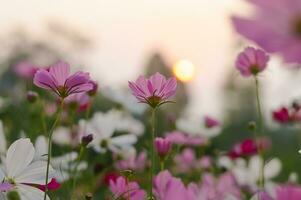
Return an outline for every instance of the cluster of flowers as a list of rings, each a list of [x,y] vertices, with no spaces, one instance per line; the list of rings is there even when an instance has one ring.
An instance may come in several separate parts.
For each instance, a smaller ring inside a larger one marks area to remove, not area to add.
[[[24,133],[8,147],[4,126],[0,120],[0,200],[46,200],[53,196],[52,190],[60,190],[66,185],[72,185],[69,199],[93,199],[98,190],[105,190],[101,198],[111,200],[143,200],[147,199],[166,200],[239,200],[244,199],[273,200],[301,200],[301,188],[296,182],[294,173],[287,182],[278,185],[272,180],[281,172],[281,161],[276,158],[266,158],[265,153],[271,148],[271,143],[264,133],[263,119],[259,91],[259,75],[266,69],[270,58],[266,51],[270,53],[279,52],[287,62],[301,62],[301,33],[300,23],[301,3],[297,0],[252,0],[251,2],[259,9],[255,19],[246,19],[239,17],[233,17],[233,23],[238,32],[257,43],[262,49],[247,46],[237,57],[235,66],[243,77],[252,77],[256,88],[257,122],[248,125],[255,138],[247,138],[235,144],[227,150],[221,150],[211,145],[211,139],[221,132],[222,122],[210,116],[204,116],[204,126],[197,120],[190,123],[186,115],[176,121],[175,130],[159,134],[156,129],[156,112],[166,103],[174,103],[171,98],[176,95],[177,81],[175,77],[167,78],[158,72],[147,78],[141,76],[135,81],[128,81],[129,88],[138,102],[148,105],[152,114],[150,132],[146,141],[143,135],[145,128],[143,123],[125,110],[113,109],[105,112],[97,111],[90,117],[90,110],[98,89],[97,83],[91,79],[90,75],[81,71],[71,74],[69,64],[62,62],[46,67],[36,67],[27,62],[23,62],[16,66],[15,71],[19,76],[33,81],[34,86],[54,92],[57,102],[44,106],[41,112],[55,118],[51,130],[45,127],[44,134],[36,138],[34,144]],[[106,162],[96,161],[94,173],[101,176],[101,180],[91,184],[96,185],[89,193],[76,182],[87,171],[91,169],[91,161],[85,157],[86,153],[92,154],[93,159],[97,160],[97,154],[109,160],[110,166],[102,166]],[[273,112],[273,119],[281,124],[298,123],[301,119],[300,107],[296,102],[290,107],[283,107]],[[37,92],[28,91],[27,100],[32,103],[43,100]],[[73,116],[77,114],[73,111],[86,112],[86,119],[70,119],[70,109]],[[64,154],[52,156],[53,146],[62,150]]]

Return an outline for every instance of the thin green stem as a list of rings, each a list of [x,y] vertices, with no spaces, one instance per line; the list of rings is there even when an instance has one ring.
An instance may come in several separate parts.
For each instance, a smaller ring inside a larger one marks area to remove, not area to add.
[[[44,107],[44,103],[42,99],[39,99],[40,104],[41,108],[41,114],[40,112],[41,116],[41,120],[43,132],[43,136],[44,134],[46,137],[47,132],[47,127],[45,118]]]
[[[77,170],[81,161],[84,156],[85,151],[85,147],[82,145],[81,144],[79,156],[77,158],[73,174],[74,174],[74,175],[72,186],[72,190],[74,195],[76,193],[74,192],[77,180],[77,174],[78,170]]]
[[[165,167],[165,162],[163,158],[160,162],[160,167],[161,171],[163,171]]]
[[[44,200],[46,200],[48,191],[48,183],[49,171],[51,158],[52,150],[52,138],[53,132],[56,126],[60,120],[63,108],[63,104],[64,100],[62,99],[60,107],[60,110],[59,110],[56,118],[50,130],[48,140],[48,150],[47,167],[46,172],[45,187]]]
[[[156,108],[154,108],[152,109],[151,126],[152,126],[151,137],[150,151],[151,159],[150,175],[150,184],[149,195],[149,199],[153,199],[153,179],[154,165],[155,161],[154,152],[154,148],[155,132],[155,120]]]
[[[255,80],[256,94],[256,103],[257,107],[258,121],[258,131],[259,135],[263,136],[263,118],[261,104],[260,100],[259,87],[259,81],[257,77],[258,76],[254,76]],[[259,156],[260,156],[262,160],[260,168],[259,181],[259,187],[262,189],[264,189],[264,169],[264,165],[265,161],[264,160],[264,156],[260,145],[256,145],[258,146],[258,150]]]

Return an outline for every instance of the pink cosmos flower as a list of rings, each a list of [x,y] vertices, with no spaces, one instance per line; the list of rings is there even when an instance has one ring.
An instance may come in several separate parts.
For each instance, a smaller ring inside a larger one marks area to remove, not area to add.
[[[275,195],[272,195],[265,191],[260,192],[253,195],[255,197],[259,195],[259,200],[300,200],[301,198],[301,187],[297,185],[293,185],[287,184],[289,185],[284,185],[276,186],[275,191]],[[275,196],[275,198],[270,197],[272,196]]]
[[[206,127],[208,128],[212,128],[220,125],[220,122],[216,119],[209,116],[205,116],[204,121]]]
[[[199,136],[195,136],[189,135],[185,133],[178,131],[171,131],[173,132],[166,133],[166,139],[168,139],[174,144],[183,145],[192,146],[196,146],[206,144],[206,140]]]
[[[166,80],[166,78],[162,75],[159,73],[157,73],[153,75],[148,79],[147,79],[142,76],[141,76],[134,82],[129,81],[129,86],[132,91],[132,93],[141,103],[145,103],[149,105],[154,108],[163,104],[164,103],[168,102],[169,98],[170,98],[175,95],[176,91],[177,83],[176,78],[173,77]]]
[[[256,49],[252,47],[248,47],[244,49],[244,51],[239,54],[236,61],[236,67],[240,72],[242,76],[248,77],[252,75],[256,75],[261,72],[265,69],[269,60],[269,56],[263,51],[259,49]]]
[[[239,143],[235,144],[231,151],[229,152],[229,156],[234,159],[240,157],[246,157],[254,155],[258,153],[258,149],[260,148],[262,150],[267,150],[270,146],[271,145],[269,140],[266,138],[261,138],[256,142],[255,140],[251,139],[246,139],[243,141]]]
[[[121,176],[114,180],[116,181],[110,180],[110,187],[109,185],[110,190],[114,195],[115,198],[122,199],[140,200],[144,200],[146,197],[146,192],[140,188],[137,182],[127,182],[125,178]]]
[[[273,112],[273,119],[278,122],[281,123],[288,123],[290,120],[290,115],[288,109],[284,107],[281,108]]]
[[[280,53],[283,57],[286,62],[294,62],[301,63],[301,5],[300,0],[250,0],[249,2],[253,4],[256,7],[257,11],[254,16],[250,18],[236,17],[236,16],[231,19],[237,32],[249,39],[257,43],[261,47],[270,53]]]
[[[136,171],[143,171],[148,165],[147,154],[145,152],[141,152],[136,156],[132,156],[129,158],[125,160],[116,161],[115,166],[118,170],[126,170],[130,169]]]
[[[175,171],[179,172],[180,173],[188,173],[195,170],[206,169],[210,168],[210,167],[212,163],[212,158],[209,156],[207,156],[205,155],[198,159],[196,156],[195,152],[193,149],[189,148],[185,148],[180,154],[178,154],[174,157],[175,167]]]
[[[276,199],[279,200],[300,200],[301,198],[301,187],[296,185],[283,185],[279,187],[277,187],[276,192]]]
[[[55,178],[50,179],[52,180],[47,184],[47,189],[50,190],[56,190],[60,188],[61,186],[62,185],[58,182],[57,181]],[[46,187],[45,185],[37,185],[37,186],[40,190],[45,191]]]
[[[170,140],[169,139],[157,137],[154,142],[155,147],[158,154],[161,158],[165,158],[169,152],[172,146],[172,144]]]
[[[196,200],[193,195],[190,194],[190,193],[181,180],[181,179],[173,177],[169,172],[170,171],[165,170],[165,171],[160,172],[155,178],[153,182],[153,192],[156,199],[157,200]]]
[[[212,199],[216,200],[233,199],[242,199],[240,189],[234,177],[231,173],[226,173],[217,178],[214,177],[210,174],[207,173],[203,175],[202,182],[199,190],[198,199],[210,200]],[[233,197],[231,198],[228,197]]]
[[[80,71],[70,76],[70,68],[69,63],[59,62],[49,67],[49,70],[41,69],[36,72],[34,76],[34,84],[39,87],[46,89],[51,90],[56,93],[59,97],[64,98],[72,94],[87,92],[93,89],[93,86],[90,81],[90,77],[88,73],[85,73]]]
[[[35,76],[34,75],[39,68],[35,66],[31,63],[27,61],[23,61],[18,63],[17,63],[14,68],[15,73],[20,77],[27,79],[31,79]]]
[[[77,108],[78,111],[84,111],[89,107],[90,103],[90,98],[87,93],[75,93],[77,94],[72,94],[67,97],[66,96],[65,103],[71,105],[69,106],[73,107]]]

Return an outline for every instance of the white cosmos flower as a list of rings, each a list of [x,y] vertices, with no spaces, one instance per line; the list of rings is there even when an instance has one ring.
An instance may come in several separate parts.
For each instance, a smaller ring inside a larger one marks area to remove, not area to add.
[[[115,131],[121,131],[119,125],[121,119],[120,112],[116,110],[112,110],[105,113],[99,112],[94,114],[93,118],[90,121],[86,122],[86,132],[93,135],[93,140],[91,144],[95,151],[103,153],[108,149],[115,153],[119,153],[126,149],[132,148],[130,147],[137,142],[137,136],[131,133],[127,134],[119,135],[115,136],[113,135]],[[122,131],[128,131],[127,129]]]
[[[83,120],[80,120],[79,125],[77,129],[77,136],[74,136],[74,133],[71,133],[70,129],[65,128],[61,127],[55,130],[53,134],[53,141],[59,144],[79,144],[82,136],[89,134],[93,134],[93,141],[88,145],[93,147],[95,151],[102,153],[106,152],[107,149],[115,153],[121,153],[126,149],[131,148],[133,144],[137,143],[137,135],[141,134],[144,130],[143,125],[138,121],[118,110],[111,110],[105,113],[99,112],[95,113],[91,120],[87,121]],[[114,136],[114,132],[126,132],[126,134],[118,135]]]
[[[4,130],[3,124],[1,120],[0,121],[0,155],[1,155],[5,154],[7,146],[6,141]]]
[[[221,126],[218,126],[210,128],[206,128],[204,122],[200,119],[202,118],[191,115],[184,115],[176,121],[176,125],[177,129],[189,134],[201,136],[204,138],[211,138],[216,136],[220,134],[221,132]]]
[[[222,166],[233,172],[234,175],[236,179],[240,185],[245,185],[249,186],[254,189],[256,189],[258,181],[260,176],[259,171],[260,173],[260,167],[262,164],[262,159],[258,156],[257,155],[251,157],[248,162],[244,159],[240,158],[236,159],[233,162],[230,158],[226,157],[221,157],[218,162],[220,166]],[[280,161],[277,157],[265,162],[264,171],[265,186],[267,190],[268,189],[274,185],[271,179],[275,177],[280,173],[282,165]]]
[[[33,145],[28,138],[24,139],[23,138],[15,141],[8,149],[6,153],[6,157],[4,159],[3,166],[0,170],[0,181],[2,185],[5,184],[9,186],[8,190],[12,190],[17,192],[21,200],[43,200],[44,196],[44,192],[36,187],[31,185],[45,185],[47,162],[43,161],[34,161],[35,150]],[[54,170],[50,166],[49,181],[50,181],[54,174]],[[0,193],[5,200],[6,191],[1,190]],[[49,199],[49,197],[46,198]]]
[[[54,175],[54,179],[55,177],[58,182],[63,182],[68,180],[70,177],[70,173],[72,173],[77,165],[77,170],[77,171],[81,171],[86,169],[87,167],[87,163],[83,161],[78,164],[78,166],[75,162],[78,156],[78,152],[71,152],[65,154],[61,156],[53,157],[51,160],[51,166],[55,169],[56,173]],[[46,138],[44,136],[40,136],[36,139],[35,146],[36,152],[35,156],[35,160],[46,160],[45,154],[47,154],[48,150],[48,146]]]

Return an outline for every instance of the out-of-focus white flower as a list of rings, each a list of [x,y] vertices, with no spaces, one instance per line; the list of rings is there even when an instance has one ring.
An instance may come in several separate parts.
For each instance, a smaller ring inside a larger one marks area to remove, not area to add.
[[[137,136],[131,133],[127,134],[120,135],[114,136],[114,132],[121,129],[118,129],[118,125],[120,121],[120,115],[119,111],[115,110],[111,110],[106,113],[99,112],[94,114],[93,118],[87,122],[86,127],[86,132],[93,135],[93,140],[90,144],[94,149],[94,150],[98,152],[103,153],[108,149],[115,153],[121,153],[124,149],[128,149],[132,147],[137,141]]]
[[[0,184],[2,187],[5,183],[5,190],[0,190],[0,194],[4,197],[7,191],[17,191],[21,200],[25,200],[29,199],[36,200],[42,200],[44,196],[44,192],[33,185],[45,185],[47,162],[43,161],[34,161],[34,156],[36,151],[33,145],[28,138],[24,139],[23,138],[15,141],[8,149],[6,153],[6,157],[4,159],[3,166],[2,170],[0,167]],[[54,171],[50,165],[50,171],[49,182],[53,177]],[[46,199],[49,199],[48,195]]]
[[[105,113],[99,112],[95,113],[93,117],[90,121],[80,120],[78,126],[75,130],[71,130],[65,127],[60,127],[55,130],[53,134],[53,141],[58,144],[65,145],[78,145],[80,142],[82,137],[88,134],[93,134],[93,141],[98,139],[99,142],[100,137],[106,138],[112,136],[116,132],[125,132],[130,134],[121,135],[118,139],[128,138],[132,140],[136,140],[138,136],[142,135],[144,132],[144,127],[142,123],[128,114],[122,111],[113,109]],[[118,142],[116,137],[117,140],[113,142]]]
[[[7,149],[6,139],[5,136],[3,124],[1,120],[0,121],[0,155],[6,154],[5,153]]]
[[[258,187],[256,186],[260,176],[259,171],[260,173],[260,168],[262,161],[262,159],[258,156],[252,156],[247,164],[247,161],[241,158],[235,159],[237,160],[232,161],[232,164],[224,159],[223,159],[222,163],[227,164],[223,166],[232,171],[237,180],[239,184],[245,186],[249,186],[254,189],[254,188]],[[277,158],[273,158],[265,164],[264,168],[265,184],[266,187],[270,187],[274,183],[270,180],[275,177],[280,173],[282,165],[281,164],[280,160]]]
[[[146,110],[146,106],[142,104],[138,104],[137,106],[137,101],[133,96],[128,89],[116,88],[107,88],[102,91],[102,95],[103,94],[110,99],[115,102],[122,105],[124,108],[135,114],[141,114]]]
[[[54,157],[51,159],[51,163],[52,167],[56,170],[55,177],[57,181],[62,182],[67,181],[70,177],[71,173],[75,171],[76,165],[77,165],[77,171],[81,171],[86,169],[87,167],[87,163],[83,161],[78,164],[78,166],[75,162],[78,156],[78,152],[71,152],[63,155],[62,156]],[[36,151],[37,149],[35,156],[35,160],[46,160],[45,154],[46,155],[47,155],[48,149],[47,141],[45,137],[44,136],[40,136],[36,139],[35,146]]]
[[[177,129],[183,131],[183,132],[195,135],[199,135],[205,138],[211,138],[216,136],[220,134],[221,130],[221,126],[215,126],[210,128],[206,127],[206,125],[202,119],[201,121],[201,118],[190,115],[184,115],[176,121],[176,123]]]

